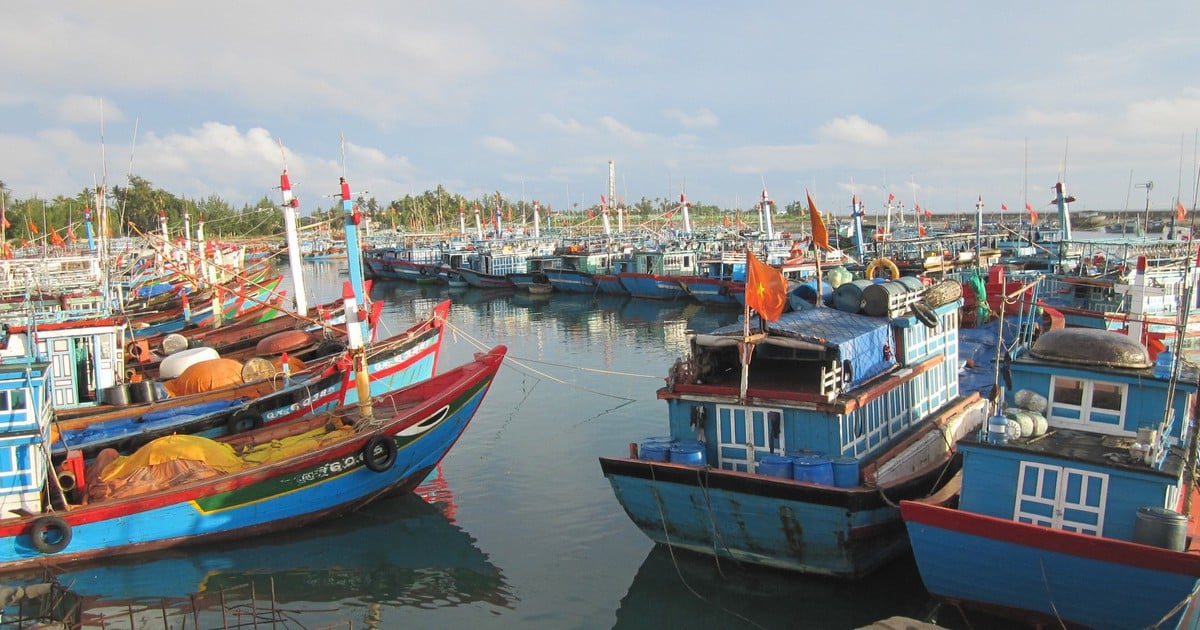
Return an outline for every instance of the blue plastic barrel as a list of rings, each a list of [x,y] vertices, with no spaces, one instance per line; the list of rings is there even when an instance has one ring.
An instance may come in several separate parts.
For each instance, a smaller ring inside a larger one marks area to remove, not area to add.
[[[672,445],[668,442],[664,442],[653,439],[649,439],[640,443],[638,454],[640,460],[665,462],[669,461],[669,451]]]
[[[863,302],[862,295],[864,288],[873,284],[871,280],[859,279],[841,285],[834,291],[833,302],[833,306],[838,310],[851,313],[857,313],[863,308]]]
[[[793,457],[793,479],[823,485],[834,486],[835,482],[832,461],[824,455],[807,454]]]
[[[757,471],[759,475],[788,479],[792,479],[793,469],[793,463],[791,458],[785,456],[768,454],[762,456],[759,462]]]
[[[803,299],[814,302],[817,298],[817,283],[814,279],[796,287],[794,290],[797,296]],[[820,298],[823,303],[827,303],[833,297],[833,288],[829,283],[822,281],[821,284]]]
[[[672,463],[678,463],[688,465],[704,465],[706,462],[705,445],[697,441],[680,441],[671,445],[669,449],[669,461]]]
[[[840,457],[832,460],[832,468],[835,486],[841,488],[855,487],[859,485],[860,467],[858,460],[854,458],[846,457]]]
[[[1002,413],[989,418],[987,426],[987,441],[992,444],[1001,445],[1007,444],[1007,438],[1006,431],[1007,419]]]

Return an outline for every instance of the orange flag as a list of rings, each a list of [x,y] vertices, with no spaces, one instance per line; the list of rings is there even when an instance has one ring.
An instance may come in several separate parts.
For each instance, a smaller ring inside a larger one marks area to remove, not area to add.
[[[781,315],[787,300],[787,284],[779,270],[759,260],[747,249],[747,276],[745,298],[747,306],[754,309],[763,320],[770,321],[777,321]]]
[[[1185,207],[1181,202],[1177,202],[1176,213],[1176,219],[1180,221],[1185,220],[1187,215],[1187,211]]]
[[[39,230],[36,224],[31,221],[27,219],[27,226],[29,231],[31,235],[39,235]]]
[[[56,229],[52,229],[50,237],[51,243],[55,246],[61,247],[65,246],[65,242],[61,235],[60,236]]]
[[[810,193],[806,191],[812,227],[812,238],[814,245],[825,251],[831,250],[828,240],[828,234],[824,224],[812,198]]]

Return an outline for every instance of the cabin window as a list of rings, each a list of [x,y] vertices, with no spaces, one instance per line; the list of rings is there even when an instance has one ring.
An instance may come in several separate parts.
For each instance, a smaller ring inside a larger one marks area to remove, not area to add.
[[[1050,407],[1047,414],[1048,419],[1077,424],[1088,423],[1094,429],[1104,429],[1106,424],[1110,432],[1120,432],[1127,399],[1127,386],[1123,384],[1060,376],[1053,376],[1051,382],[1051,395]]]

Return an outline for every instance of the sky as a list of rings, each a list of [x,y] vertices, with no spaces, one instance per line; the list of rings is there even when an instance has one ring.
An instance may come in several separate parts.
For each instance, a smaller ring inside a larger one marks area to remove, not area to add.
[[[608,189],[609,161],[614,161],[616,195],[628,201],[666,199],[748,209],[766,192],[782,206],[812,195],[820,210],[844,216],[857,193],[874,216],[888,197],[938,213],[970,212],[981,197],[987,211],[1048,206],[1056,180],[1078,199],[1073,210],[1170,209],[1177,198],[1195,207],[1200,99],[1200,2],[763,2],[529,1],[186,2],[8,2],[0,45],[0,179],[15,198],[72,196],[97,183],[124,185],[132,173],[182,198],[218,196],[238,208],[278,197],[279,174],[286,163],[302,211],[331,206],[339,175],[380,204],[439,186],[474,199],[496,193],[561,209],[595,206]]]

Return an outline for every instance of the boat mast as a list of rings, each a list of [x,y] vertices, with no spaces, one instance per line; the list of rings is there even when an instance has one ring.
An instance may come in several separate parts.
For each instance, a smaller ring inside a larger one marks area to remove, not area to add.
[[[306,317],[308,312],[306,292],[303,276],[302,254],[299,242],[297,223],[297,210],[300,201],[293,195],[285,160],[285,165],[280,177],[280,186],[285,225],[285,232],[288,251],[289,263],[292,273],[293,282],[295,310],[301,317]]]

